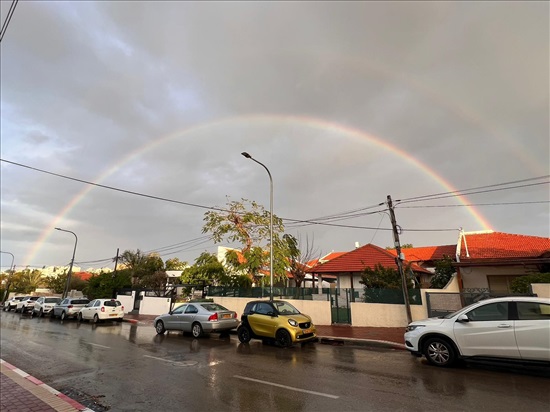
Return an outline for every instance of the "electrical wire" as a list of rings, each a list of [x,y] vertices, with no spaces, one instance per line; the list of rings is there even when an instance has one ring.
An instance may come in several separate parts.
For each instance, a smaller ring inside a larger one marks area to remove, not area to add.
[[[457,207],[461,207],[484,206],[491,206],[512,205],[516,205],[537,204],[541,204],[550,203],[550,201],[528,201],[524,202],[511,202],[489,203],[483,203],[467,204],[445,205],[435,205],[413,206],[400,206],[399,209],[412,208],[434,208]]]
[[[10,22],[18,2],[18,0],[13,0],[11,4],[3,24],[0,30],[0,42],[1,42],[4,36],[8,26]]]

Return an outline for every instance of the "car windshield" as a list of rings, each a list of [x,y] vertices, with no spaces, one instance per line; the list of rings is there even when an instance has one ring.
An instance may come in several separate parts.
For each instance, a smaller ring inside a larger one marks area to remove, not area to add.
[[[472,306],[480,302],[475,302],[462,308],[454,312],[448,314],[444,316],[441,316],[438,318],[443,319],[449,319],[454,317],[455,316],[459,313]]]
[[[208,303],[206,304],[202,304],[199,306],[201,306],[205,309],[210,312],[223,311],[229,310],[221,305],[214,303]]]
[[[70,302],[70,304],[85,304],[89,303],[89,300],[85,299],[75,299]]]
[[[291,314],[300,314],[300,312],[293,306],[290,303],[286,302],[274,302],[275,307],[279,313],[284,315]]]

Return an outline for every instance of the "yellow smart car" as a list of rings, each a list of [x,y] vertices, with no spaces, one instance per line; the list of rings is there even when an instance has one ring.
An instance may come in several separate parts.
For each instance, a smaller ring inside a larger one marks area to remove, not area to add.
[[[308,315],[300,313],[295,307],[286,301],[278,300],[269,301],[265,300],[257,300],[248,303],[241,318],[241,324],[237,330],[239,340],[243,343],[248,343],[252,338],[265,340],[272,340],[281,346],[286,347],[291,346],[296,343],[301,343],[315,341],[317,340],[316,329]]]

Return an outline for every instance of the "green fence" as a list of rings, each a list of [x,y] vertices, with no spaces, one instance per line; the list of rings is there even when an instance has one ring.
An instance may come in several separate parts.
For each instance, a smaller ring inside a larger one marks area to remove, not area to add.
[[[401,304],[404,304],[404,300],[403,291],[399,289],[366,289],[364,292],[364,302],[369,303]],[[409,300],[410,304],[421,305],[422,303],[421,293],[420,289],[409,289]]]

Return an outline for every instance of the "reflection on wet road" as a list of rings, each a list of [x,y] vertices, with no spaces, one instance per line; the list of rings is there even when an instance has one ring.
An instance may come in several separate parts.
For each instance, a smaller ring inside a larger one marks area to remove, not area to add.
[[[529,369],[510,370],[503,367],[473,365],[451,369],[438,369],[399,350],[373,350],[312,344],[285,349],[256,342],[246,345],[240,344],[235,335],[222,338],[216,334],[199,339],[173,332],[158,336],[151,326],[111,322],[97,325],[44,318],[33,319],[12,313],[1,313],[1,335],[2,358],[97,410],[168,411],[190,410],[291,411],[446,410],[515,410],[546,411],[550,402],[548,387],[550,380],[541,370]]]

